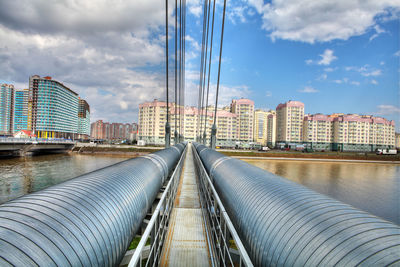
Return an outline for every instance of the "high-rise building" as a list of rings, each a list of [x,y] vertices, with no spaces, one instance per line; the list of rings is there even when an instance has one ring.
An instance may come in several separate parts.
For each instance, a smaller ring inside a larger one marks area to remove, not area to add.
[[[304,117],[303,130],[303,140],[306,144],[310,144],[310,147],[316,150],[328,150],[332,149],[331,145],[333,142],[334,133],[333,128],[333,124],[334,116],[329,116],[321,114],[309,115],[309,114]]]
[[[272,148],[275,147],[276,141],[276,111],[271,110],[269,115],[268,116],[267,125],[268,123],[267,130],[267,145]]]
[[[333,127],[334,131],[333,144],[333,150],[344,151],[373,151],[379,148],[391,148],[395,147],[395,126],[394,121],[390,121],[380,117],[375,117],[367,115],[348,114],[338,116],[333,119]]]
[[[275,111],[266,111],[258,109],[254,113],[254,142],[256,142],[264,146],[268,145],[273,146],[274,146],[275,142],[275,128],[276,120]]]
[[[217,140],[216,145],[222,147],[234,147],[238,137],[238,119],[239,115],[229,112],[225,110],[218,110],[216,115],[217,117],[216,126],[217,124],[217,131],[216,138]],[[210,135],[208,135],[208,142],[210,139]],[[210,122],[210,131],[212,126]]]
[[[10,84],[1,84],[0,87],[0,135],[12,135],[13,130],[13,126],[14,104],[14,86]]]
[[[14,132],[17,132],[23,130],[27,130],[28,112],[28,105],[29,89],[16,89],[15,91],[15,95],[14,116]]]
[[[254,101],[247,99],[239,99],[237,100],[232,100],[231,107],[231,112],[238,115],[238,141],[247,143],[253,141],[253,136],[254,114]]]
[[[152,102],[147,102],[139,105],[139,140],[143,140],[147,143],[156,144],[165,144],[165,126],[167,119],[167,107],[166,102],[159,101],[156,99]],[[171,109],[173,109],[173,104],[169,103],[169,112],[171,115]]]
[[[400,149],[400,133],[395,133],[395,147],[398,149]]]
[[[78,116],[78,138],[85,139],[89,138],[90,134],[91,127],[90,122],[90,107],[88,103],[84,100],[83,99],[79,99]]]
[[[74,134],[78,133],[78,105],[79,99],[78,94],[73,91],[61,83],[47,76],[42,78],[38,75],[30,76],[29,85],[28,114],[28,129],[34,132],[38,137],[47,138],[49,137],[54,138],[73,138]]]
[[[297,101],[290,101],[278,105],[276,109],[277,130],[276,131],[276,142],[281,143],[289,144],[290,143],[301,143],[302,141],[303,128],[304,110],[304,103]]]

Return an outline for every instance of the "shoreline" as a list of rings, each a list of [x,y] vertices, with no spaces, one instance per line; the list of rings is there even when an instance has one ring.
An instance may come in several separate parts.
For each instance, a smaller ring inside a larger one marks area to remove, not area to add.
[[[390,164],[400,164],[400,161],[377,160],[368,160],[348,159],[340,159],[320,158],[300,158],[280,157],[266,157],[246,156],[232,156],[234,158],[239,159],[243,159],[264,160],[272,160],[303,161],[307,161],[328,162],[337,162],[358,163],[371,163]]]

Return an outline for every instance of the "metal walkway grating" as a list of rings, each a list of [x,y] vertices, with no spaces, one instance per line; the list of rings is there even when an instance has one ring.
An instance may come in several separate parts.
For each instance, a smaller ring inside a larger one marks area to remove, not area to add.
[[[182,178],[179,185],[176,198],[169,225],[168,233],[164,245],[163,252],[161,258],[161,266],[211,266],[211,262],[203,218],[200,204],[198,187],[196,179],[193,152],[190,143],[184,164]]]

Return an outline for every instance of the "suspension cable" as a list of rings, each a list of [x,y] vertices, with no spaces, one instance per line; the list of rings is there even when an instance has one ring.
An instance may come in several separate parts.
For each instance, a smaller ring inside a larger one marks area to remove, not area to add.
[[[174,136],[175,142],[177,139],[176,135],[177,133],[177,92],[177,81],[178,83],[177,76],[177,0],[175,0],[175,113],[175,127]]]
[[[220,77],[221,64],[222,52],[223,43],[224,27],[225,18],[226,4],[226,0],[224,0],[223,17],[222,22],[221,39],[220,48],[219,61],[218,72],[217,85],[215,102],[214,115],[214,124],[216,124],[216,119],[218,100],[219,89]]]
[[[198,113],[199,117],[197,123],[198,136],[200,135],[201,131],[201,122],[200,124],[202,113],[202,109],[201,111],[202,103],[202,88],[203,90],[202,83],[203,79],[202,78],[203,72],[203,68],[204,48],[205,34],[206,16],[207,12],[206,10],[207,4],[207,0],[204,0],[203,17],[203,24],[202,39],[201,56],[200,69],[199,76],[200,74],[199,81],[199,86],[198,105]]]
[[[206,31],[205,52],[204,63],[203,82],[202,84],[203,88],[202,93],[203,91],[202,98],[202,110],[204,110],[204,106],[205,102],[204,98],[205,94],[205,81],[207,70],[207,64],[208,46],[209,27],[210,14],[211,4],[211,0],[208,0],[207,18]],[[205,112],[204,116],[204,120],[208,119],[207,118],[207,113]],[[206,132],[206,128],[204,128],[203,131]],[[203,134],[202,132],[199,134]],[[205,142],[205,140],[202,141]]]
[[[168,83],[168,0],[165,0],[166,6],[166,43],[166,93],[167,111],[167,116],[166,114],[167,124],[169,121],[169,104]]]
[[[207,91],[206,100],[206,115],[207,117],[208,107],[209,90],[210,82],[211,62],[212,58],[213,40],[214,23],[215,11],[215,0],[214,0],[213,4],[213,8],[212,25],[211,33],[210,48],[209,62],[208,73]],[[204,127],[206,130],[207,126],[207,120],[205,117],[204,122]]]

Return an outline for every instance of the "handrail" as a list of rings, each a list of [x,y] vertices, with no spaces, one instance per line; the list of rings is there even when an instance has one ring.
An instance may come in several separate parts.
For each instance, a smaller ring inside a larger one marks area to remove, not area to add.
[[[214,246],[216,246],[216,254],[218,255],[219,265],[226,266],[234,266],[235,261],[232,256],[232,251],[229,247],[229,237],[232,237],[239,253],[239,266],[247,266],[249,267],[254,266],[229,216],[224,207],[202,162],[196,149],[194,147],[196,168],[197,168],[202,191],[201,198],[207,197],[207,199],[202,199],[202,205],[208,212],[209,219],[212,223],[211,229]],[[230,231],[228,236],[228,234],[226,230]],[[223,247],[221,249],[221,243]]]
[[[172,208],[180,178],[183,164],[186,152],[188,146],[186,146],[176,167],[157,205],[149,222],[131,259],[128,265],[130,267],[143,266],[143,254],[147,240],[151,236],[151,242],[149,255],[144,266],[158,266],[159,258],[161,254],[164,241],[165,233],[167,229],[167,225]]]
[[[77,142],[76,141],[65,139],[52,139],[32,138],[17,138],[9,137],[7,138],[0,138],[0,143],[21,143],[25,144],[27,143],[31,144],[36,143],[43,143],[62,144],[74,144]]]

